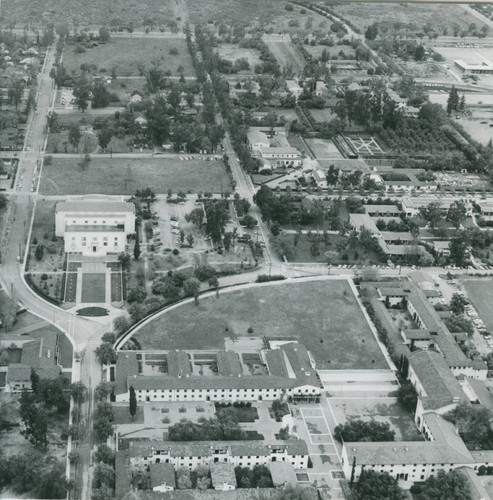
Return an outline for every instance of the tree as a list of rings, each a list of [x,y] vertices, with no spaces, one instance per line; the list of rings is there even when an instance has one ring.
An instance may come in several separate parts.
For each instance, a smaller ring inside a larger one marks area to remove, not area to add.
[[[194,235],[193,237],[192,233],[188,233],[186,239],[189,246],[189,247],[193,247],[194,243]]]
[[[449,93],[449,96],[447,102],[447,113],[450,115],[452,112],[457,110],[459,105],[459,97],[458,92],[455,86],[453,85]]]
[[[130,266],[131,256],[123,252],[118,255],[118,260],[120,263],[124,271],[128,270]]]
[[[39,261],[41,261],[43,259],[44,253],[44,245],[37,245],[35,252],[35,258]]]
[[[118,336],[125,332],[130,327],[128,319],[124,316],[119,316],[113,320],[113,328],[115,332]]]
[[[66,498],[69,484],[65,476],[65,467],[63,463],[59,461],[56,461],[49,470],[41,475],[38,489],[37,498],[48,499],[59,499]]]
[[[114,430],[113,423],[114,418],[113,415],[113,410],[111,404],[107,402],[99,402],[96,408],[94,416],[93,428],[95,432],[97,438],[102,442],[106,441],[113,434]]]
[[[369,422],[358,420],[352,420],[344,424],[337,425],[334,430],[334,437],[341,442],[375,441],[395,441],[395,432],[391,430],[388,423],[378,422],[373,420]]]
[[[219,281],[217,277],[215,276],[211,276],[213,277],[209,278],[208,283],[209,287],[214,288],[216,291],[216,296],[218,296]]]
[[[99,445],[95,454],[95,458],[96,462],[100,463],[104,463],[109,465],[113,465],[115,457],[115,452],[106,444],[104,443]]]
[[[399,403],[400,403],[411,412],[415,412],[417,404],[417,394],[416,390],[413,385],[409,380],[404,381],[398,389],[397,395]]]
[[[200,290],[201,285],[200,281],[196,278],[189,278],[184,282],[183,287],[185,295],[192,296],[193,296],[196,304],[198,304],[198,298]]]
[[[69,142],[76,151],[77,151],[78,147],[81,137],[81,133],[78,125],[74,123],[70,126],[68,138]]]
[[[428,222],[431,228],[434,228],[439,221],[442,217],[442,213],[440,207],[440,202],[431,202],[425,207],[420,207],[419,212],[421,217]]]
[[[464,314],[465,310],[465,306],[468,304],[468,300],[461,294],[457,293],[454,293],[451,298],[450,305],[451,310],[454,314],[459,315]]]
[[[453,470],[447,473],[442,470],[438,470],[436,476],[432,476],[426,480],[422,486],[421,491],[422,496],[428,500],[472,500],[470,489],[466,477],[457,470]]]
[[[10,327],[13,326],[16,320],[18,307],[15,301],[11,298],[5,294],[0,296],[0,319],[1,319],[6,332],[7,332]]]
[[[273,249],[281,258],[285,258],[289,261],[295,257],[296,253],[296,249],[292,238],[287,233],[281,233],[277,236],[273,236],[271,239],[271,244]]]
[[[475,449],[479,449],[491,438],[492,432],[490,426],[490,421],[492,418],[492,413],[486,408],[481,406],[477,406],[461,403],[453,410],[444,415],[445,418],[455,424],[458,429],[459,433],[467,445]]]
[[[454,224],[454,225],[458,230],[462,222],[467,216],[467,211],[465,203],[461,200],[457,200],[452,203],[448,210],[447,216],[447,220]]]
[[[112,466],[102,462],[95,467],[93,479],[94,487],[99,488],[104,485],[108,486],[109,488],[113,489],[115,484],[115,472]]]
[[[270,498],[273,500],[309,500],[313,498],[313,496],[309,489],[303,486],[294,484],[288,484],[272,496]]]
[[[94,394],[95,398],[97,401],[106,400],[112,393],[114,389],[114,386],[112,382],[107,382],[103,381],[98,384],[95,389]]]
[[[21,434],[33,444],[38,447],[45,447],[48,443],[47,439],[48,425],[48,414],[43,405],[37,402],[35,395],[24,392],[21,396],[20,409],[20,415],[24,427],[21,431]]]
[[[85,76],[81,76],[76,83],[73,90],[73,94],[75,98],[75,104],[83,113],[87,108],[89,103],[91,91],[91,85],[88,81]]]
[[[176,469],[176,473],[177,485],[178,489],[191,489],[192,487],[192,482],[190,474],[190,472],[187,468],[183,467]]]
[[[105,152],[112,138],[113,134],[112,130],[108,126],[104,126],[99,132],[97,136],[98,144],[102,149]]]
[[[449,245],[450,254],[450,258],[455,265],[459,266],[463,266],[465,263],[468,251],[468,246],[467,237],[463,234],[459,234],[450,240]]]
[[[100,81],[100,82],[95,83],[92,93],[92,98],[91,100],[93,109],[102,108],[109,106],[111,99],[111,95],[106,86],[104,82]]]
[[[137,411],[137,402],[135,390],[134,390],[133,386],[130,386],[129,393],[129,411],[133,421],[135,416],[135,415]]]
[[[70,389],[71,395],[74,400],[75,401],[79,404],[83,402],[85,398],[87,391],[87,389],[85,385],[80,381],[71,384]]]
[[[96,358],[97,357],[101,364],[112,364],[116,362],[116,355],[115,351],[110,343],[103,343],[95,349]]]
[[[370,470],[363,470],[360,475],[358,482],[353,487],[352,491],[354,500],[379,500],[383,499],[390,500],[404,500],[407,498],[405,492],[399,487],[397,479],[394,478],[387,473],[380,473]]]
[[[199,228],[202,226],[204,218],[204,212],[202,208],[197,208],[193,210],[190,213],[185,215],[185,221],[190,222]]]
[[[101,26],[99,30],[99,37],[101,41],[105,42],[109,41],[110,37],[110,33],[109,29],[105,26]]]
[[[140,248],[139,233],[138,229],[137,228],[135,235],[134,255],[134,259],[137,260],[139,259],[141,252]]]

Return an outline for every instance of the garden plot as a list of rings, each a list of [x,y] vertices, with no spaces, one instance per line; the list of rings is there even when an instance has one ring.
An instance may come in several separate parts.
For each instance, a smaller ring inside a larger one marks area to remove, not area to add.
[[[326,139],[306,139],[306,141],[316,158],[324,160],[339,159],[337,160],[343,159],[343,156],[332,140]]]
[[[355,150],[361,155],[370,155],[370,156],[383,154],[384,152],[374,137],[370,137],[354,136],[350,137],[346,136],[346,140],[351,143]]]
[[[294,74],[301,74],[304,68],[305,61],[302,55],[290,41],[275,41],[277,42],[267,41],[266,44],[282,68],[292,70]]]
[[[221,58],[233,62],[239,59],[247,59],[250,65],[251,72],[253,72],[255,65],[260,64],[260,55],[258,51],[254,49],[246,48],[242,48],[235,44],[231,44],[226,43],[218,45],[218,52]]]

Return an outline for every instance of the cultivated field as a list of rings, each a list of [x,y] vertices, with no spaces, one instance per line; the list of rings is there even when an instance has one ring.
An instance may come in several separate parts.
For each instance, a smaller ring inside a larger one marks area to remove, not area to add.
[[[221,58],[225,59],[229,61],[233,61],[237,60],[241,58],[247,59],[250,65],[252,72],[255,66],[260,63],[260,55],[258,51],[254,49],[245,48],[241,48],[236,44],[231,44],[226,43],[218,45],[218,52]]]
[[[56,24],[60,23],[77,25],[81,28],[85,26],[100,26],[104,24],[110,24],[113,19],[125,24],[132,23],[136,28],[142,26],[144,19],[152,20],[158,24],[166,25],[170,18],[170,13],[175,2],[171,0],[147,0],[143,2],[136,0],[113,0],[109,2],[102,2],[98,0],[65,0],[61,2],[57,0],[45,0],[41,2],[33,2],[29,0],[2,0],[1,7],[0,24],[21,26],[28,25],[46,25],[50,22]]]
[[[266,44],[282,68],[288,69],[291,68],[295,74],[301,74],[303,70],[305,61],[303,57],[291,42],[272,42],[268,41]]]
[[[402,3],[384,2],[380,3],[366,2],[364,7],[359,3],[347,3],[331,6],[333,11],[351,22],[363,31],[370,25],[376,22],[384,22],[393,25],[400,23],[414,26],[417,32],[427,23],[440,29],[447,28],[450,35],[455,24],[462,29],[467,29],[471,23],[475,23],[479,29],[483,23],[463,9],[461,5],[439,4],[426,2]],[[439,26],[436,25],[439,18]]]
[[[324,281],[297,283],[283,283],[228,293],[222,292],[217,299],[213,297],[199,301],[199,305],[190,304],[184,305],[161,315],[138,331],[135,336],[143,349],[223,349],[226,337],[257,336],[292,338],[298,339],[312,352],[319,368],[345,369],[354,368],[386,368],[387,364],[353,293],[346,280]],[[251,326],[253,333],[247,332]]]
[[[480,279],[474,280],[463,280],[462,283],[466,291],[467,295],[479,314],[489,332],[493,332],[493,311],[491,306],[493,302],[493,280],[489,279]]]
[[[165,193],[170,189],[175,192],[179,191],[190,192],[209,191],[215,193],[232,189],[231,182],[222,161],[210,161],[196,160],[180,161],[178,157],[173,156],[158,158],[123,158],[93,157],[88,167],[84,170],[78,165],[81,159],[77,157],[63,158],[54,158],[51,165],[43,167],[40,190],[42,194],[48,195],[61,194],[133,194],[138,189],[150,187],[157,193]]]
[[[149,67],[152,61],[157,60],[164,70],[170,70],[173,76],[179,75],[178,67],[182,66],[184,76],[195,76],[191,57],[188,51],[185,40],[176,38],[144,38],[115,38],[106,43],[94,48],[88,48],[84,53],[76,53],[74,45],[70,45],[64,50],[63,63],[69,72],[79,71],[82,64],[97,66],[96,73],[109,74],[114,66],[118,76],[140,76],[138,66],[142,64]],[[178,49],[178,54],[172,56],[169,52],[173,49]]]
[[[304,47],[311,54],[315,57],[320,57],[325,49],[332,59],[335,55],[337,59],[355,59],[355,49],[350,46],[346,45],[335,45],[331,47],[324,45],[315,45],[305,44]],[[341,54],[344,53],[344,56]]]

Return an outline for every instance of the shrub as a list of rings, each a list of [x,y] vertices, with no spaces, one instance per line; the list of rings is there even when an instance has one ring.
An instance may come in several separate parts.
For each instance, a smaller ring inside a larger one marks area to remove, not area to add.
[[[179,253],[180,253],[178,249],[174,248],[176,249],[173,249],[172,253],[174,254],[172,255],[179,255]]]

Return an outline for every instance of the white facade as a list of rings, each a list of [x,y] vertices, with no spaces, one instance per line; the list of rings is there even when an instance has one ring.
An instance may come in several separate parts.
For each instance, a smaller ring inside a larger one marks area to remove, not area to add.
[[[95,196],[73,197],[67,201],[58,203],[56,208],[55,225],[55,235],[64,238],[64,252],[76,252],[85,255],[105,255],[109,253],[119,253],[124,251],[128,235],[135,232],[135,208],[133,204],[124,201],[122,197]]]

